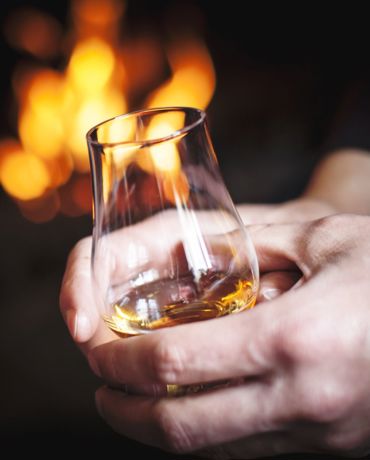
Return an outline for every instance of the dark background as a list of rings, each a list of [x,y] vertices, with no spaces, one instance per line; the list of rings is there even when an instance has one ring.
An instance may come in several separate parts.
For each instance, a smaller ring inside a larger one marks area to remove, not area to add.
[[[302,6],[285,11],[266,3],[258,10],[240,2],[183,2],[195,8],[185,15],[176,15],[176,8],[182,7],[182,2],[132,0],[128,2],[126,20],[132,32],[147,27],[159,34],[166,34],[167,17],[196,28],[205,38],[215,63],[217,79],[216,93],[207,111],[214,144],[226,182],[236,202],[278,202],[295,197],[302,191],[314,166],[327,147],[323,146],[333,126],[334,115],[340,111],[349,85],[368,72],[369,38],[365,12],[349,8],[327,12]],[[0,439],[14,450],[27,446],[42,451],[46,440],[51,440],[54,449],[58,451],[76,444],[91,452],[98,448],[119,449],[123,456],[127,449],[135,453],[156,454],[158,458],[175,458],[122,439],[111,431],[99,418],[94,407],[94,391],[100,383],[92,375],[84,359],[71,340],[59,312],[58,299],[61,280],[68,252],[81,237],[90,234],[92,226],[91,216],[69,218],[60,215],[49,223],[35,224],[24,219],[11,199],[0,189],[0,294],[1,379],[0,388]],[[10,77],[20,55],[2,39],[0,83],[1,87],[0,136],[16,135],[16,122]],[[64,25],[68,24],[69,1],[1,1],[0,18],[4,22],[9,11],[19,6],[32,5],[52,14]],[[191,11],[195,12],[193,24]]]

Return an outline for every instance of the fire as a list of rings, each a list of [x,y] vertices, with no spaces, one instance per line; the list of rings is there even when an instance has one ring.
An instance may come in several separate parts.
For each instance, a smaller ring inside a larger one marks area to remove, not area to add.
[[[30,200],[42,196],[48,188],[50,184],[50,175],[45,165],[40,158],[24,151],[20,150],[9,155],[2,161],[1,170],[1,181],[5,190],[11,195],[22,200]]]
[[[64,82],[62,76],[55,72],[48,70],[42,70],[32,79],[23,109],[21,109],[18,129],[20,138],[25,149],[44,159],[56,158],[63,152],[64,132],[62,112],[65,98],[64,93]],[[47,139],[44,137],[47,132]]]
[[[39,222],[52,219],[58,211],[71,216],[89,212],[91,204],[89,165],[85,134],[95,124],[136,108],[130,106],[131,95],[140,93],[139,81],[147,85],[150,78],[132,74],[132,69],[141,70],[132,58],[131,72],[126,72],[125,58],[133,55],[135,49],[119,39],[120,25],[126,6],[123,0],[73,0],[71,9],[73,30],[67,35],[70,51],[65,68],[58,71],[48,68],[18,68],[14,77],[14,88],[19,106],[18,132],[19,140],[4,140],[0,146],[0,182],[7,193],[13,197],[26,218]],[[199,37],[181,39],[167,47],[167,58],[171,73],[171,77],[145,98],[144,107],[175,106],[190,106],[205,109],[211,100],[215,87],[215,74],[211,57],[205,45]],[[63,49],[61,26],[46,14],[35,11],[29,15],[19,12],[19,18],[14,14],[6,25],[8,42],[40,58],[59,55]],[[136,160],[139,166],[149,174],[160,173],[163,180],[163,190],[169,202],[174,202],[174,193],[178,192],[186,199],[188,192],[186,177],[181,173],[181,162],[175,138],[159,145],[154,144]],[[147,139],[160,139],[179,129],[183,121],[177,111],[154,119],[145,132]],[[141,67],[150,70],[163,64],[158,58],[158,38],[145,36],[140,43],[146,47],[147,63]],[[124,133],[129,138],[134,131],[134,126],[115,124],[109,131],[102,133],[103,141],[118,142]],[[111,149],[123,172],[128,163],[134,159],[134,151],[117,146]]]
[[[171,106],[190,106],[205,109],[209,103],[213,95],[215,88],[215,73],[212,61],[204,43],[198,39],[191,38],[179,40],[176,44],[169,48],[168,56],[169,62],[172,72],[171,78],[156,90],[148,99],[146,104],[148,107]]]
[[[209,103],[215,90],[215,73],[212,61],[206,48],[202,41],[193,38],[180,40],[169,49],[169,63],[172,70],[172,77],[157,89],[148,99],[146,105],[150,107],[173,106],[187,106],[205,109]],[[150,161],[143,156],[141,162],[143,169],[147,170],[158,169],[164,173],[164,191],[167,198],[170,202],[175,203],[174,193],[176,189],[186,202],[188,194],[188,187],[185,176],[181,172],[181,166],[179,154],[176,145],[176,140],[169,140],[163,144],[151,147],[150,152],[151,157]],[[158,139],[177,131],[183,122],[181,112],[171,112],[155,117],[148,129],[148,139]]]

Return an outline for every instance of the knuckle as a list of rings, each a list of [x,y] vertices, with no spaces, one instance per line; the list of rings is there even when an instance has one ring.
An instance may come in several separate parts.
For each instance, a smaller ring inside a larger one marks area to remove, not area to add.
[[[319,263],[321,259],[330,256],[330,259],[334,259],[337,255],[342,254],[345,249],[347,249],[353,245],[353,240],[352,235],[357,234],[360,238],[362,233],[366,228],[366,234],[368,231],[368,226],[369,222],[361,216],[346,214],[336,214],[312,221],[307,224],[307,234],[309,237],[305,240],[304,251],[306,257],[311,257],[313,263]],[[351,228],[351,232],[348,232],[348,228]]]
[[[295,319],[291,319],[290,321],[284,321],[277,330],[274,337],[274,348],[278,359],[282,365],[301,361],[304,353],[306,353],[310,346],[305,335],[304,327],[301,327]]]
[[[307,224],[306,233],[307,237],[303,243],[300,249],[304,257],[303,258],[312,267],[316,267],[320,265],[323,259],[325,259],[329,254],[332,259],[336,254],[340,253],[345,243],[345,236],[340,230],[348,226],[348,216],[342,215],[333,215],[312,221]]]
[[[156,337],[153,336],[152,351],[151,355],[152,359],[152,367],[155,379],[161,383],[177,383],[179,378],[183,372],[185,367],[184,365],[185,360],[180,350],[166,334],[156,334]]]
[[[159,435],[160,443],[163,449],[173,453],[180,454],[188,452],[194,448],[190,433],[183,423],[179,419],[178,412],[174,412],[165,401],[163,402],[159,402],[155,407],[153,413],[154,421],[159,431]]]
[[[305,419],[319,423],[333,423],[344,419],[348,414],[353,403],[353,398],[351,394],[345,386],[337,382],[334,378],[331,380],[326,377],[320,384],[316,384],[315,388],[307,389],[306,394],[302,403],[302,411]]]
[[[342,334],[337,330],[333,330],[331,322],[323,318],[305,317],[287,323],[281,333],[276,347],[280,362],[282,366],[294,366],[294,378],[296,394],[301,395],[298,399],[296,408],[299,416],[306,420],[322,423],[328,423],[341,420],[350,413],[355,403],[356,393],[353,387],[353,383],[347,372],[343,372],[338,364],[338,357],[341,357],[342,363],[352,363],[354,346],[350,339],[344,340]]]
[[[317,232],[330,235],[334,238],[338,235],[338,230],[348,225],[348,217],[344,214],[337,214],[333,215],[327,216],[313,221],[308,224],[308,228],[312,230],[315,234]]]
[[[343,346],[340,335],[333,328],[331,320],[317,315],[316,311],[300,312],[298,310],[296,314],[292,314],[282,322],[275,337],[275,345],[276,351],[282,362],[287,361],[288,363],[293,362],[299,365],[312,365],[335,359],[342,350]]]

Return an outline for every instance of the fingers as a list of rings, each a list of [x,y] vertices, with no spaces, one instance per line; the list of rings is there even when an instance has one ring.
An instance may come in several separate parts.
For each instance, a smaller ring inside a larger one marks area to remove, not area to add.
[[[260,282],[260,287],[257,301],[260,302],[267,300],[270,300],[277,297],[286,291],[292,288],[301,277],[303,275],[298,271],[275,271],[277,272],[272,272],[261,275]]]
[[[305,275],[310,274],[310,268],[306,263],[306,261],[302,254],[306,249],[306,243],[310,227],[310,223],[300,224],[297,223],[293,224],[255,225],[248,227],[252,240],[256,250],[259,263],[260,272],[283,271],[296,271],[298,269]]]
[[[271,204],[243,204],[237,206],[237,210],[242,220],[245,225],[270,223],[271,221],[270,216],[272,211],[279,208],[279,205]]]
[[[94,371],[105,380],[119,384],[155,383],[176,384],[186,384],[211,381],[232,377],[263,375],[269,373],[276,365],[276,358],[275,342],[281,328],[280,319],[285,310],[294,307],[294,297],[290,292],[273,301],[264,303],[251,310],[221,318],[164,329],[153,333],[128,339],[114,341],[97,347],[90,352],[89,357],[90,364]],[[278,309],[279,315],[275,314]]]
[[[278,390],[274,384],[256,382],[249,384],[226,388],[219,391],[207,392],[179,398],[166,398],[158,399],[128,396],[116,391],[104,387],[98,390],[96,397],[98,411],[107,423],[116,431],[137,441],[167,450],[184,453],[223,443],[231,442],[237,439],[244,438],[263,432],[277,431],[283,428],[282,412],[286,411],[285,416],[289,413],[284,404]],[[281,444],[278,448],[276,443],[263,451],[255,439],[255,451],[258,452],[258,447],[262,452],[273,453],[289,451],[289,445]],[[235,445],[232,452],[236,452]],[[232,457],[236,458],[249,458],[247,457]]]
[[[352,215],[342,215],[338,214],[304,223],[250,226],[249,230],[257,253],[261,272],[293,269],[298,267],[306,279],[321,270],[336,259],[341,258],[355,247],[358,241],[367,241],[364,237],[368,228],[368,217]]]
[[[60,295],[60,309],[72,336],[78,342],[87,342],[94,334],[98,326],[98,313],[94,307],[95,303],[92,291],[91,279],[90,269],[91,271],[91,238],[85,238],[78,243],[70,253],[62,283]]]

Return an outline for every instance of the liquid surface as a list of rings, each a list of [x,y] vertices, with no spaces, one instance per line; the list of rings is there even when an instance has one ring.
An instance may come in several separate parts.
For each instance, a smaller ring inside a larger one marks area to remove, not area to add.
[[[251,308],[254,306],[256,300],[252,282],[233,275],[212,272],[203,274],[197,282],[190,274],[176,280],[169,279],[161,280],[134,288],[113,305],[111,315],[106,315],[104,319],[110,328],[121,336],[136,335],[167,327],[214,318]]]

